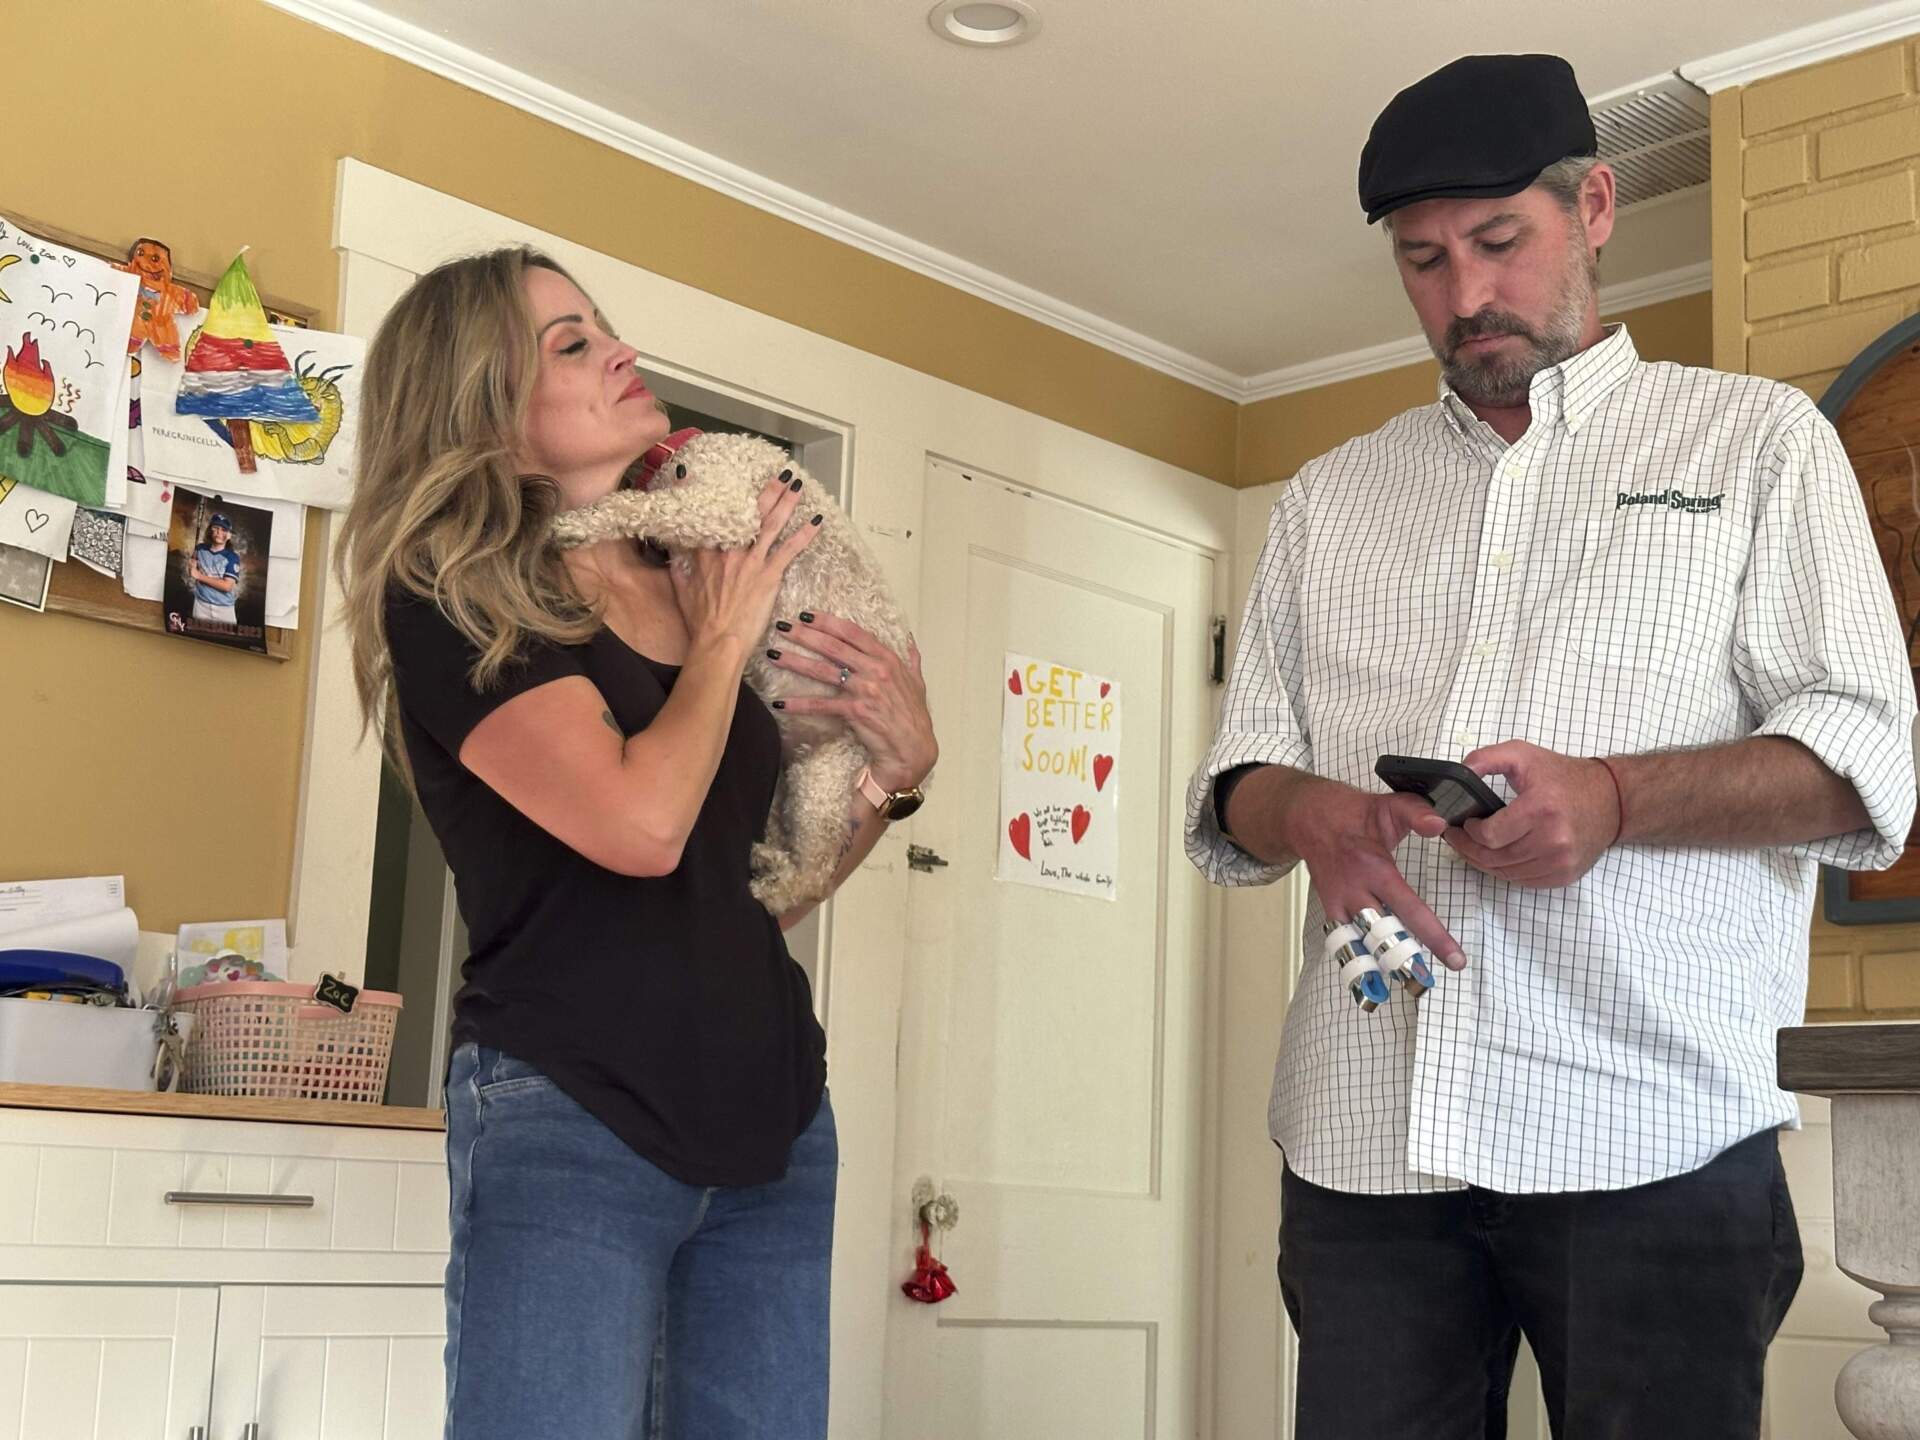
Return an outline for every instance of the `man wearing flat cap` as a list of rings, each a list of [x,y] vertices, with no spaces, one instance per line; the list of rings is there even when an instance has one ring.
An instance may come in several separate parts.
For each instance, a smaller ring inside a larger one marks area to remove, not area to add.
[[[1625,328],[1598,321],[1596,261],[1614,226],[1614,185],[1571,68],[1555,56],[1476,56],[1452,63],[1398,94],[1377,119],[1360,161],[1360,193],[1444,373],[1438,399],[1305,465],[1283,490],[1255,576],[1216,739],[1189,792],[1189,854],[1219,884],[1268,883],[1304,861],[1313,880],[1302,971],[1286,1022],[1269,1115],[1284,1160],[1279,1282],[1300,1339],[1297,1415],[1300,1440],[1499,1436],[1520,1335],[1533,1345],[1557,1439],[1757,1436],[1765,1351],[1801,1278],[1801,1254],[1775,1137],[1797,1112],[1773,1078],[1776,1030],[1801,1021],[1817,864],[1882,868],[1898,857],[1915,812],[1914,683],[1856,483],[1834,431],[1800,391],[1762,379],[1641,361]],[[1430,992],[1362,1009],[1321,933],[1365,910],[1391,913],[1444,964]],[[1497,813],[1453,827],[1422,798],[1384,793],[1372,773],[1383,753],[1465,762],[1507,802]]]

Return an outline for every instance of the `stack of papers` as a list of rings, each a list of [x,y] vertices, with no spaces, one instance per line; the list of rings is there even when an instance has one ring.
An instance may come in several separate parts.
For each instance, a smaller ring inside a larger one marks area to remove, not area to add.
[[[126,906],[123,876],[96,877],[0,883],[0,949],[38,949],[73,953],[110,961],[131,977],[138,945],[138,924],[134,912]]]

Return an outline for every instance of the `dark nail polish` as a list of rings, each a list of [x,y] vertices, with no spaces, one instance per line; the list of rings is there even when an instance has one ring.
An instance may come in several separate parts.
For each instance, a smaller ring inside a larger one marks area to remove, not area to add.
[[[814,614],[809,611],[800,611],[799,618],[803,623],[812,624],[815,618]]]
[[[687,470],[685,464],[677,464],[675,468],[675,473],[676,479],[684,480],[687,475]]]
[[[771,708],[778,710],[783,710],[787,707],[784,700],[775,700],[771,702]]]
[[[790,482],[790,488],[792,492],[797,493],[801,491],[802,487],[802,482],[797,479]]]
[[[791,622],[781,620],[775,622],[775,629],[783,633],[790,632],[793,628]]]
[[[821,524],[823,519],[823,514],[815,514],[810,521],[811,524],[817,526]]]
[[[778,477],[781,482],[787,482],[791,480],[794,475],[790,467],[782,471]]]
[[[768,659],[777,661],[781,656],[781,651],[777,649],[767,649],[766,654]]]

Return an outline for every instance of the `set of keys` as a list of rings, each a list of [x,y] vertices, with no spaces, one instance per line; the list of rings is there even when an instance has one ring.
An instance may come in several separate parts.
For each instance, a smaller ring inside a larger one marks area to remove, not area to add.
[[[1426,952],[1393,914],[1362,907],[1350,922],[1326,925],[1325,955],[1340,964],[1340,977],[1363,1012],[1370,1013],[1390,1000],[1389,979],[1403,988],[1411,999],[1416,999],[1434,986],[1434,975]]]

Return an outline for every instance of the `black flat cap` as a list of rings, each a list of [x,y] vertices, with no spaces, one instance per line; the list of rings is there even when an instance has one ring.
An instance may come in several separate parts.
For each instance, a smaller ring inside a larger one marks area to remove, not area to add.
[[[1376,119],[1360,160],[1359,196],[1369,224],[1404,206],[1432,198],[1492,198],[1515,194],[1531,185],[1543,170],[1564,158],[1597,154],[1597,138],[1588,108],[1569,62],[1554,55],[1464,56],[1398,93]]]

